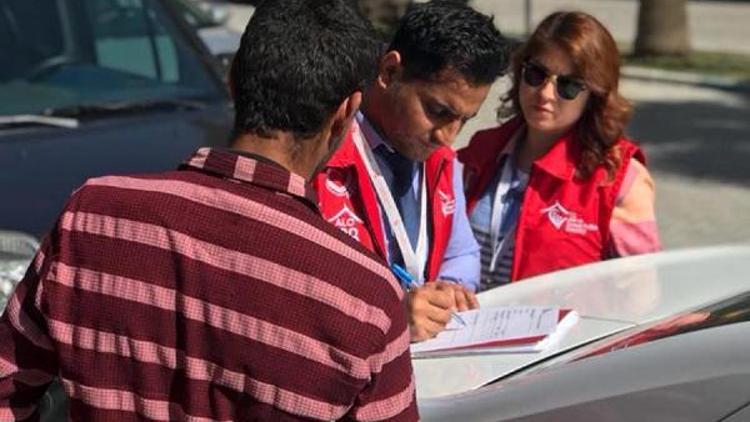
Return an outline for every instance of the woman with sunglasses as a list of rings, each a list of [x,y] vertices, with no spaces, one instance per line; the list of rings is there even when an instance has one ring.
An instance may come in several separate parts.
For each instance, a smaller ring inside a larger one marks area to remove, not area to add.
[[[654,213],[654,184],[646,168],[643,152],[622,134],[631,114],[631,105],[618,93],[619,53],[610,33],[592,16],[578,12],[557,12],[547,17],[514,55],[512,66],[513,84],[498,115],[512,114],[512,118],[497,128],[478,132],[458,156],[464,167],[468,211],[473,230],[482,250],[482,290],[539,274],[614,257],[655,251],[660,248]]]

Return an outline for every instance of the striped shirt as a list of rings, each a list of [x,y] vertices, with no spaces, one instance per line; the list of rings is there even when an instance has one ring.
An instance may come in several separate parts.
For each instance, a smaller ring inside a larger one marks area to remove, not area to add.
[[[35,414],[37,403],[52,378],[59,375],[70,400],[70,419],[91,421],[166,420],[198,421],[331,419],[378,420],[418,420],[402,290],[379,259],[320,217],[313,192],[304,179],[274,164],[225,151],[201,149],[177,171],[153,175],[113,176],[92,179],[74,193],[10,301],[0,323],[0,420],[22,419]]]
[[[504,193],[499,204],[501,208],[499,212],[503,223],[507,231],[498,233],[497,242],[504,242],[505,244],[501,251],[502,255],[497,257],[494,268],[491,264],[495,254],[493,243],[491,226],[492,210],[495,199],[497,187],[500,181],[501,171],[497,172],[485,193],[480,197],[470,217],[471,227],[480,248],[481,270],[480,287],[479,291],[484,291],[510,282],[513,257],[515,249],[515,228],[521,203],[529,178],[529,174],[516,168],[513,172],[509,187],[512,192]]]

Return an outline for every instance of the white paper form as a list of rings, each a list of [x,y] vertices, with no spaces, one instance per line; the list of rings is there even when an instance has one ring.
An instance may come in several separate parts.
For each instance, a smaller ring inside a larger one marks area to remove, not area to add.
[[[487,344],[518,340],[518,343],[513,342],[511,348],[526,345],[521,351],[528,351],[544,337],[554,332],[559,322],[560,308],[551,306],[511,306],[501,307],[483,308],[459,313],[468,324],[463,328],[455,321],[451,321],[445,330],[432,339],[420,343],[416,343],[411,346],[412,353],[418,353]],[[529,340],[524,343],[523,339]]]

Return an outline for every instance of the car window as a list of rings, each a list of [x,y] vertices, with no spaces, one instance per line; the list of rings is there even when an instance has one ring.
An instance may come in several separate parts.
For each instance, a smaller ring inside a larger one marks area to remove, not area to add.
[[[177,60],[174,43],[158,20],[150,17],[149,12],[139,0],[90,0],[90,7],[87,8],[88,18],[92,25],[96,64],[101,67],[144,77],[149,79],[173,83],[179,80],[177,72]]]
[[[70,0],[2,0],[0,6],[0,57],[7,66],[0,67],[0,115],[39,114],[47,110],[82,105],[94,105],[102,103],[170,99],[213,98],[221,96],[220,89],[210,70],[186,41],[158,0],[88,0],[83,2]]]
[[[61,54],[64,48],[60,16],[61,12],[57,3],[49,1],[45,8],[38,8],[37,2],[17,0],[3,0],[0,4],[0,56],[3,64],[0,68],[0,81],[5,81],[24,76],[25,70],[47,58]]]

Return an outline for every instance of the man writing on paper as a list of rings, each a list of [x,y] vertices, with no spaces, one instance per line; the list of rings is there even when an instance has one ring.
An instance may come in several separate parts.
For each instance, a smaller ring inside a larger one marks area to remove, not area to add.
[[[458,2],[434,1],[429,3],[413,5],[405,16],[387,52],[380,60],[377,77],[365,92],[362,109],[342,147],[315,181],[323,214],[326,219],[394,264],[404,267],[421,287],[409,290],[408,300],[412,341],[419,341],[435,336],[451,318],[450,310],[463,310],[479,306],[473,293],[479,282],[479,250],[467,220],[460,172],[455,169],[454,154],[450,147],[463,124],[477,113],[493,82],[505,71],[508,61],[508,45],[490,18]]]
[[[288,0],[264,2],[258,7],[246,29],[232,67],[231,82],[236,112],[233,150],[200,149],[176,171],[157,174],[93,178],[74,193],[13,296],[0,323],[0,420],[37,419],[37,405],[52,379],[59,376],[71,401],[69,419],[78,421],[165,420],[417,420],[404,294],[383,261],[322,219],[308,182],[342,140],[361,101],[361,92],[376,63],[379,48],[369,25],[346,0]]]

